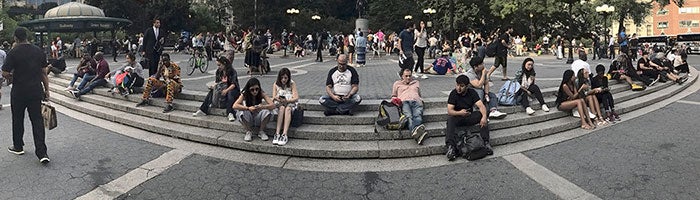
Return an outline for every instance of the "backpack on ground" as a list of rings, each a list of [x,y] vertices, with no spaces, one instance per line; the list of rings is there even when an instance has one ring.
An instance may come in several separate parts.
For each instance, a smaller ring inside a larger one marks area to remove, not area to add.
[[[487,45],[485,53],[486,53],[486,56],[491,57],[495,56],[497,52],[498,48],[498,43],[494,41],[495,42],[492,42]]]
[[[516,94],[519,90],[520,89],[520,85],[514,81],[512,80],[507,80],[498,92],[497,97],[498,95],[498,101],[499,105],[510,106],[516,105],[518,101],[518,96],[516,96]]]
[[[462,142],[463,142],[462,150],[464,158],[471,161],[483,158],[487,156],[489,150],[486,146],[482,138],[479,133],[474,133],[468,130],[465,130],[462,138],[463,138]]]
[[[394,104],[385,100],[383,100],[379,106],[379,113],[376,119],[375,124],[375,128],[374,130],[377,134],[377,126],[382,126],[389,130],[399,130],[400,133],[407,125],[408,119],[403,113],[401,108]]]

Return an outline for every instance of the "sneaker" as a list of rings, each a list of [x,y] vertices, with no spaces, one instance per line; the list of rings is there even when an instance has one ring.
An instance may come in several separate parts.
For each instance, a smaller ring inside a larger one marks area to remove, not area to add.
[[[597,116],[589,111],[589,118],[591,119],[595,119]]]
[[[617,121],[621,121],[621,119],[617,113],[613,111],[612,114],[615,118]]]
[[[163,111],[163,113],[167,113],[173,111],[174,109],[173,105],[171,104],[167,104]]]
[[[485,145],[487,149],[487,150],[486,154],[489,155],[493,155],[493,151],[492,146],[491,146],[489,141],[487,141],[486,140]]]
[[[235,115],[232,113],[228,113],[228,120],[231,121],[235,121],[236,119]]]
[[[421,79],[428,79],[428,76],[424,74],[421,76]]]
[[[244,141],[252,141],[252,133],[253,132],[247,131],[244,137]]]
[[[288,141],[288,136],[286,135],[282,135],[279,140],[278,143],[278,145],[282,146],[286,145],[286,144]]]
[[[660,79],[660,76],[656,76],[658,77],[652,81],[648,86],[652,86],[657,83]]]
[[[413,73],[412,77],[413,75],[413,78],[418,78],[421,76],[416,73]]]
[[[449,161],[454,161],[457,156],[457,149],[453,146],[449,145],[447,149],[446,156],[448,160]]]
[[[422,131],[419,132],[417,140],[418,145],[422,145],[426,138],[428,138],[428,131],[425,131],[423,126],[423,128]]]
[[[527,107],[526,109],[526,113],[529,115],[533,115],[535,112],[531,107]]]
[[[502,119],[506,117],[508,115],[505,113],[503,113],[497,110],[493,110],[491,111],[489,116],[492,118],[498,119]]]
[[[50,162],[50,158],[49,160],[48,156],[45,156],[39,159],[40,163],[45,164],[49,163]]]
[[[327,116],[337,115],[339,113],[336,111],[330,110],[326,110],[325,112],[324,110],[324,115]]]
[[[576,118],[580,118],[580,115],[578,111],[577,110],[573,110],[575,111],[572,111],[572,116]]]
[[[262,139],[260,140],[267,141],[269,139],[267,135],[266,135],[264,131],[259,131],[258,136],[260,138]]]
[[[23,155],[24,153],[23,149],[21,148],[15,148],[14,146],[10,146],[9,148],[8,146],[8,151],[11,153],[18,155]]]
[[[68,91],[71,95],[73,98],[78,99],[79,99],[79,97],[78,92],[74,90],[69,90],[71,91]]]
[[[275,134],[273,138],[272,143],[274,145],[278,145],[280,137],[280,134]]]
[[[204,116],[208,115],[201,110],[197,110],[197,112],[193,113],[193,116],[195,117]]]
[[[136,107],[140,107],[143,106],[148,105],[148,99],[143,99],[140,103],[136,104]]]
[[[75,88],[70,86],[68,87],[66,87],[65,91],[70,91],[75,90]]]
[[[412,132],[412,136],[414,139],[415,140],[420,143],[419,140],[421,136],[423,136],[425,132],[425,128],[424,124],[422,124],[420,125],[415,127]]]
[[[541,109],[545,112],[549,112],[550,110],[546,104],[543,104],[541,107]]]
[[[640,91],[646,89],[642,86],[637,84],[632,84],[631,87],[632,90],[635,91]]]

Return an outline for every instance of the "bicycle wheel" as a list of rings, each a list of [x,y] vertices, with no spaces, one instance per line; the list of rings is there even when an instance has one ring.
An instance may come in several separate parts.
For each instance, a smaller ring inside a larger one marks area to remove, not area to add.
[[[202,60],[201,61],[201,66],[200,64],[199,68],[202,73],[206,73],[207,70],[209,65],[209,61],[205,58],[203,57],[198,59]]]
[[[197,61],[195,57],[190,57],[188,61],[188,65],[189,67],[187,71],[189,71],[188,73],[188,77],[189,76],[195,71],[197,63],[196,61]]]

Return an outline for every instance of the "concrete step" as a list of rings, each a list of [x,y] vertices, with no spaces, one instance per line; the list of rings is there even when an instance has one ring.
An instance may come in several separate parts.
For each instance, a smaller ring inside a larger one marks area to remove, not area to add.
[[[287,145],[283,147],[273,146],[270,141],[261,141],[257,138],[252,142],[243,141],[243,133],[235,131],[222,131],[176,123],[169,121],[118,110],[83,101],[72,99],[63,94],[52,95],[52,101],[69,108],[108,120],[132,126],[156,133],[209,144],[244,150],[265,153],[294,156],[321,158],[393,158],[422,156],[443,154],[444,150],[444,136],[436,136],[427,139],[423,145],[419,146],[411,139],[364,141],[351,141],[300,139],[291,139]],[[579,120],[572,117],[563,117],[556,119],[491,131],[491,140],[494,145],[500,145],[544,136],[579,127]],[[666,89],[636,98],[632,100],[622,102],[616,105],[617,111],[622,114],[659,101],[684,89],[698,78],[694,77],[694,79],[685,85],[677,86],[668,84]],[[436,129],[440,129],[440,124],[430,124]],[[61,90],[56,86],[52,86],[52,90]],[[100,97],[96,95],[86,95],[89,96]]]
[[[224,117],[212,115],[200,117],[193,117],[189,111],[176,110],[167,114],[162,113],[162,108],[151,106],[136,108],[133,103],[119,96],[115,97],[106,92],[102,93],[98,92],[103,95],[85,95],[80,98],[84,101],[113,109],[181,124],[226,131],[234,131],[244,133],[243,129],[238,122],[230,122]],[[290,137],[295,138],[318,140],[360,141],[365,140],[385,140],[410,139],[410,131],[405,130],[400,133],[396,131],[385,130],[381,127],[377,127],[378,133],[375,133],[373,124],[356,125],[358,124],[337,125],[306,124],[297,128],[292,128],[289,132]],[[540,111],[531,116],[522,112],[513,114],[502,120],[491,120],[490,125],[491,130],[503,129],[528,124],[546,121],[568,116],[570,114],[553,110],[547,113]],[[427,119],[431,120],[430,117],[443,119],[433,121],[426,121],[426,130],[433,135],[441,135],[444,129],[447,116],[443,109],[431,109],[426,112]],[[673,85],[668,83],[652,87],[645,91],[639,92],[628,91],[614,94],[615,98],[618,103]],[[70,96],[67,92],[63,91],[61,86],[52,83],[51,90],[65,96]],[[338,116],[325,117],[330,120],[339,120],[352,121],[356,119]],[[268,123],[268,132],[272,133],[275,129],[276,122]],[[314,113],[313,111],[305,113],[306,119],[310,118],[308,113]],[[368,115],[376,114],[372,112],[364,112]],[[367,120],[375,120],[373,116]],[[429,112],[441,112],[436,114]]]
[[[182,92],[175,97],[179,99],[203,102],[206,96],[206,92],[190,90],[189,91],[185,85]],[[447,100],[447,94],[443,97],[436,97],[424,98],[424,109],[437,108],[444,108]],[[324,111],[324,107],[320,105],[317,98],[313,99],[299,99],[299,105],[308,111]],[[378,111],[378,107],[382,100],[370,99],[362,100],[362,103],[356,107],[356,111]],[[611,81],[611,92],[614,93],[629,90],[629,86],[624,83],[618,83],[615,81]],[[502,112],[511,113],[519,112],[524,110],[519,106],[501,106],[500,109]],[[558,88],[543,88],[542,91],[546,101],[549,98],[553,98]],[[69,80],[65,83],[68,83],[71,79],[73,74],[64,74],[66,73],[56,76],[57,79]],[[535,100],[531,101],[532,107],[539,107],[539,103]],[[496,91],[501,87],[494,86]],[[550,107],[554,105],[551,103]]]

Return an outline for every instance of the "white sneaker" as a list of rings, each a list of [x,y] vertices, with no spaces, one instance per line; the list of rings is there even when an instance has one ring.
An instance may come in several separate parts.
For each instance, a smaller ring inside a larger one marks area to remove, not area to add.
[[[414,77],[412,78],[418,78],[421,76],[416,73],[415,72],[412,76]]]
[[[266,135],[264,131],[259,131],[258,136],[259,138],[260,136],[261,140],[266,141],[269,139],[267,135]]]
[[[589,116],[591,119],[595,119],[596,117],[597,116],[589,111]]]
[[[575,111],[572,111],[572,116],[576,118],[580,118],[580,115],[578,111],[577,110],[573,110]]]
[[[421,79],[428,79],[428,76],[424,74],[421,76]]]
[[[64,90],[69,91],[75,90],[75,88],[70,86],[69,87],[65,87],[67,88]]]
[[[286,135],[282,135],[279,140],[278,145],[282,146],[286,145],[286,144],[288,141],[288,136]]]
[[[248,131],[247,130],[244,138],[245,141],[252,141],[252,132]]]
[[[236,119],[235,115],[233,113],[229,113],[228,116],[228,120],[231,121],[235,121]]]
[[[531,107],[527,107],[526,109],[526,113],[529,115],[531,115],[535,113],[535,112]]]
[[[505,117],[508,114],[504,113],[503,113],[497,110],[492,110],[494,111],[491,111],[489,116],[492,118],[500,119]]]
[[[206,112],[205,114],[202,110],[197,110],[197,112],[193,113],[193,116],[196,117],[202,116],[206,116]]]
[[[549,112],[550,110],[546,104],[543,104],[541,107],[541,109],[545,112]]]
[[[274,145],[278,145],[280,137],[280,134],[275,134],[273,138],[272,144]]]

